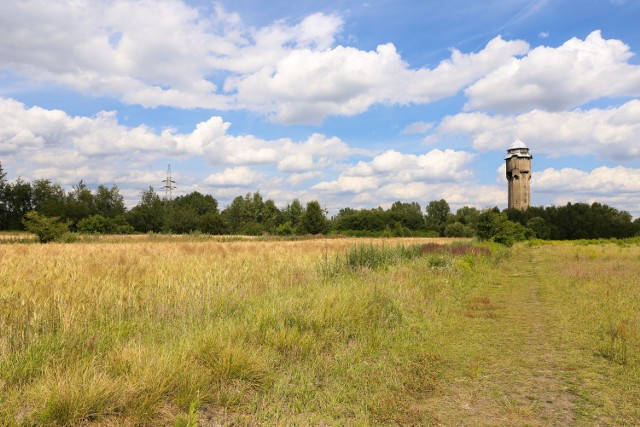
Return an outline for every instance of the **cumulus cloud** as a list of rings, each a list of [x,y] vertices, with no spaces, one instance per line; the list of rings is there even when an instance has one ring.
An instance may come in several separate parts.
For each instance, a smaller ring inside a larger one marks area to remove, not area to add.
[[[478,53],[465,54],[453,49],[450,59],[443,61],[435,68],[411,69],[390,43],[377,46],[377,50],[365,52],[351,47],[340,46],[322,51],[306,49],[292,50],[275,64],[263,67],[256,73],[229,79],[225,86],[227,90],[236,90],[240,104],[248,108],[256,108],[271,116],[273,120],[286,123],[319,123],[328,115],[351,116],[365,111],[374,104],[395,104],[426,103],[456,94],[468,84],[509,61],[515,55],[525,53],[529,47],[524,41],[505,41],[497,37]]]
[[[555,111],[578,106],[597,98],[640,95],[640,66],[628,63],[632,54],[628,46],[618,40],[606,40],[597,30],[583,40],[574,38],[558,47],[541,46],[532,50],[523,40],[508,41],[497,36],[478,52],[466,53],[453,49],[450,56],[432,68],[414,68],[404,60],[392,43],[383,43],[370,52],[335,43],[345,23],[340,16],[314,12],[298,22],[279,21],[257,28],[245,25],[239,15],[227,12],[218,4],[212,12],[192,6],[181,0],[161,0],[104,2],[100,0],[71,1],[25,0],[0,2],[0,70],[7,70],[19,78],[64,85],[82,93],[116,98],[126,103],[152,107],[204,108],[217,110],[244,109],[258,112],[279,123],[320,123],[328,116],[351,116],[364,112],[376,104],[391,105],[423,104],[455,95],[464,90],[468,100],[465,108],[503,112],[521,112],[536,108]]]
[[[220,91],[219,86],[209,76],[216,73],[250,73],[275,62],[292,49],[325,49],[331,45],[342,24],[340,17],[318,14],[311,15],[294,26],[281,21],[260,29],[244,27],[239,15],[227,13],[219,4],[212,15],[178,0],[160,0],[107,2],[91,0],[81,2],[65,1],[26,0],[0,3],[0,68],[8,69],[20,76],[35,80],[63,84],[84,93],[114,97],[128,103],[152,107],[164,105],[185,108],[197,107],[227,109],[234,105],[233,96]]]
[[[178,193],[182,194],[193,189],[212,193],[224,203],[226,197],[232,198],[242,191],[261,189],[267,197],[275,197],[283,203],[295,197],[307,200],[314,197],[304,189],[292,190],[299,184],[322,177],[325,170],[337,167],[353,156],[369,156],[369,151],[350,147],[338,138],[315,133],[298,142],[287,138],[269,140],[253,135],[234,135],[230,133],[231,124],[216,116],[200,123],[190,132],[183,133],[170,129],[156,130],[147,126],[128,127],[120,123],[114,112],[101,112],[93,117],[71,116],[62,111],[26,106],[16,100],[0,98],[0,149],[2,165],[12,178],[20,176],[27,180],[50,179],[67,187],[83,179],[86,183],[117,184],[127,197],[127,204],[134,205],[140,191],[151,186],[158,188],[163,184],[165,163],[174,163],[174,178],[178,183]],[[222,167],[208,176],[199,176],[201,167],[186,171],[178,165],[182,161],[201,162],[215,168]]]
[[[565,168],[559,169],[549,168],[532,175],[531,189],[547,198],[549,203],[554,203],[560,205],[570,202],[604,203],[633,213],[637,216],[640,211],[640,169],[630,168],[621,166],[613,167],[602,166],[589,171],[584,171],[573,168]]]
[[[369,162],[359,162],[342,173],[336,180],[320,182],[312,187],[313,190],[336,193],[357,193],[377,189],[381,190],[389,186],[398,185],[404,191],[409,191],[412,187],[440,182],[459,182],[470,178],[471,174],[468,165],[475,156],[471,153],[460,151],[435,149],[422,155],[407,154],[392,150],[377,155]]]
[[[609,195],[613,193],[619,196],[624,194],[635,195],[640,194],[640,169],[627,168],[622,166],[612,167],[603,166],[587,172],[571,168],[556,169],[549,168],[532,175],[532,186],[535,185],[537,191],[554,193],[561,192],[568,192],[578,195],[586,195],[590,197],[598,195]],[[562,182],[562,188],[557,184]]]
[[[247,187],[253,185],[262,178],[264,178],[264,175],[247,167],[241,166],[242,167],[228,168],[223,171],[223,172],[210,175],[204,181],[204,183],[210,185],[218,187]]]
[[[459,114],[445,117],[437,128],[437,134],[441,136],[455,134],[470,135],[474,148],[481,151],[494,150],[504,150],[517,136],[528,144],[534,153],[542,153],[552,156],[577,155],[594,155],[605,159],[628,160],[640,158],[640,146],[637,142],[640,138],[640,100],[632,100],[620,106],[604,109],[577,110],[564,112],[549,112],[537,110],[515,116],[505,115],[491,115],[479,112]]]
[[[291,173],[287,179],[287,182],[295,186],[305,181],[311,180],[319,178],[323,176],[323,171],[310,171],[312,172],[296,173]]]
[[[511,58],[508,62],[471,85],[464,92],[469,99],[465,107],[468,110],[486,110],[511,113],[522,112],[537,108],[553,111],[558,111],[582,105],[589,101],[605,97],[640,96],[640,66],[628,63],[633,54],[628,46],[619,40],[603,38],[600,31],[594,31],[583,40],[572,38],[557,48],[542,46],[535,48],[521,58]]]
[[[0,152],[5,154],[33,152],[36,160],[41,150],[73,149],[77,153],[86,157],[122,154],[131,155],[148,155],[201,156],[209,162],[219,164],[277,164],[282,172],[299,172],[320,166],[326,166],[357,153],[366,153],[366,151],[353,149],[336,137],[327,137],[321,134],[313,134],[305,141],[293,141],[287,138],[267,140],[251,135],[234,135],[227,133],[231,124],[216,116],[198,124],[192,133],[178,133],[171,129],[165,129],[159,132],[145,125],[132,128],[120,124],[114,112],[100,112],[94,117],[70,116],[59,110],[49,110],[38,107],[27,108],[24,104],[11,99],[0,98]]]
[[[146,107],[169,106],[182,108],[243,109],[258,111],[276,121],[286,123],[319,123],[328,115],[349,116],[363,112],[375,104],[403,105],[413,103],[424,103],[454,95],[468,85],[510,61],[514,55],[525,54],[529,47],[524,41],[506,41],[497,36],[480,51],[466,54],[453,49],[451,56],[433,68],[413,69],[404,61],[392,43],[380,44],[375,51],[364,51],[348,46],[335,46],[335,40],[343,26],[342,17],[320,13],[311,14],[297,23],[278,21],[264,27],[256,28],[245,26],[238,14],[228,13],[218,4],[212,14],[178,0],[160,0],[106,2],[95,0],[81,2],[65,1],[26,0],[0,3],[0,69],[9,70],[19,77],[65,85],[83,93],[113,97],[130,104],[138,104]]]

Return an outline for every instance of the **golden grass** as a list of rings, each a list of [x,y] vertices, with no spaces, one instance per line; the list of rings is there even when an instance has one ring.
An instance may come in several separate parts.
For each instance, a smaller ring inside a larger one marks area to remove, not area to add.
[[[493,425],[554,424],[549,414],[557,410],[556,422],[617,423],[621,420],[639,420],[640,290],[636,284],[640,271],[639,246],[523,245],[485,255],[434,253],[377,268],[341,268],[339,263],[356,243],[384,247],[451,241],[444,239],[323,239],[292,241],[264,241],[257,239],[222,241],[206,237],[121,237],[71,244],[0,244],[0,425],[378,425],[382,424],[423,425],[469,421],[467,407],[482,407],[471,424]],[[541,398],[556,397],[559,404],[541,403]],[[548,382],[535,376],[547,370]],[[545,396],[545,385],[556,393]]]
[[[106,423],[114,419],[127,424],[168,423],[185,416],[195,401],[200,411],[227,422],[247,419],[249,423],[294,420],[302,410],[311,420],[354,419],[368,420],[371,414],[360,394],[365,390],[385,389],[383,377],[372,375],[377,370],[388,371],[401,362],[383,363],[378,359],[395,338],[392,333],[403,321],[402,301],[394,294],[407,291],[394,288],[376,273],[344,274],[329,281],[322,275],[321,260],[343,253],[355,243],[347,239],[267,242],[223,242],[177,238],[172,241],[147,241],[137,238],[114,244],[94,243],[0,246],[0,396],[0,425]],[[391,244],[422,242],[427,239],[398,239]],[[357,240],[377,246],[382,240]],[[346,386],[362,380],[362,387]]]

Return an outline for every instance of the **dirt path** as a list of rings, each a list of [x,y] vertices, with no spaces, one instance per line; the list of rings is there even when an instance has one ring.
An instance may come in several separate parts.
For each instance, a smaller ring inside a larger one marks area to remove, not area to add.
[[[560,348],[562,331],[549,320],[549,312],[541,296],[542,288],[538,279],[540,272],[536,259],[526,259],[515,254],[512,259],[501,266],[501,274],[498,279],[478,289],[478,295],[471,299],[464,314],[468,321],[464,322],[464,331],[457,340],[460,347],[458,353],[466,362],[466,371],[448,381],[439,395],[427,403],[436,425],[476,426],[502,426],[513,425],[544,426],[564,426],[574,424],[574,397],[563,379],[567,373],[566,349]]]

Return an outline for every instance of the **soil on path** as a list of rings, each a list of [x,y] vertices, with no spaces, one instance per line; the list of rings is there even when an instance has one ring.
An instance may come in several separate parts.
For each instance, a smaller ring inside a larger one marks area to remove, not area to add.
[[[454,341],[459,348],[457,353],[465,360],[466,368],[456,377],[449,379],[439,394],[425,403],[425,409],[430,412],[435,425],[476,426],[507,426],[511,425],[544,426],[566,426],[574,423],[574,396],[564,378],[571,365],[566,361],[567,349],[562,348],[562,331],[550,320],[549,311],[541,297],[540,272],[537,258],[530,259],[515,254],[509,261],[500,266],[500,276],[478,289],[479,294],[473,297],[466,307],[464,329]]]

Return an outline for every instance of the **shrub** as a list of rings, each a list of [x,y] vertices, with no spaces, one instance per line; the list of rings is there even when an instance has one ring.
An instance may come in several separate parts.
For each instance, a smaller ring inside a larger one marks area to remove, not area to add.
[[[110,218],[97,214],[84,218],[77,223],[76,227],[78,232],[86,234],[130,234],[134,232],[134,228],[128,223],[122,215]]]
[[[490,240],[507,246],[511,246],[516,242],[526,240],[528,236],[533,237],[533,232],[520,224],[509,220],[505,212],[499,213],[492,209],[481,213],[478,222],[478,237],[482,240]]]
[[[54,241],[59,241],[64,236],[69,233],[70,222],[59,221],[59,217],[48,217],[41,215],[35,211],[31,211],[24,215],[23,222],[26,230],[32,233],[36,234],[40,243],[46,243]]]
[[[110,232],[110,228],[109,219],[101,215],[97,214],[81,219],[76,225],[78,232],[86,234],[101,234]]]
[[[286,221],[286,222],[282,224],[276,228],[276,234],[282,236],[289,236],[294,234],[294,229],[292,225],[291,221]]]
[[[472,227],[463,224],[459,222],[455,222],[447,225],[444,230],[444,237],[473,237],[475,233]]]

